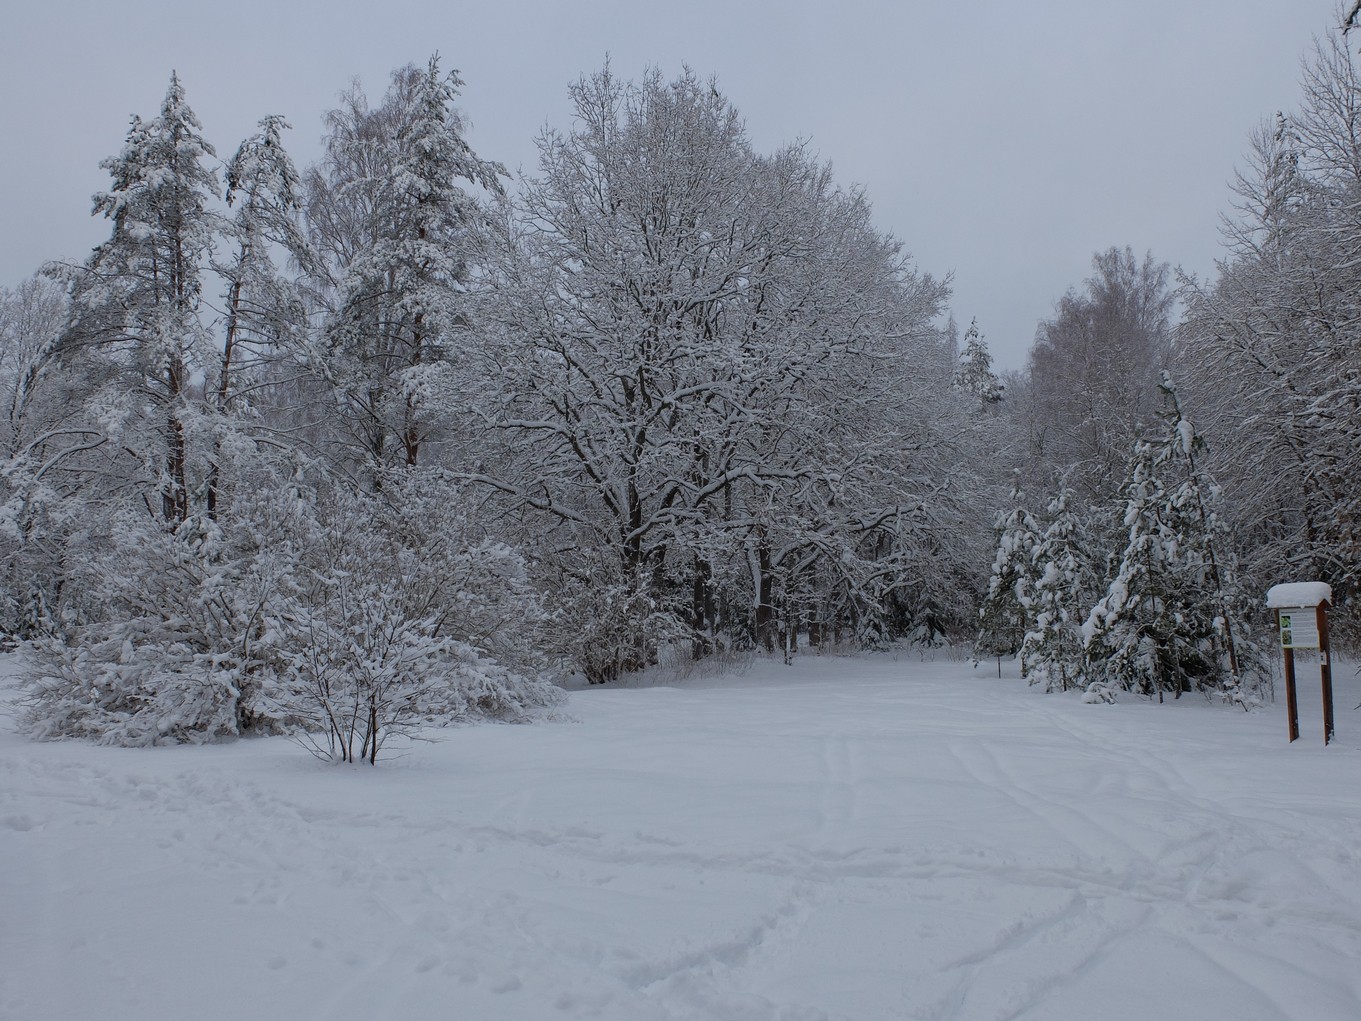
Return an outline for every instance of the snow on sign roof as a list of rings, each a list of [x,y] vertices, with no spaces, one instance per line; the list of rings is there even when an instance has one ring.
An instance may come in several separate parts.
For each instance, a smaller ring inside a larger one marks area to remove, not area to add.
[[[1294,607],[1316,606],[1325,601],[1331,602],[1331,588],[1327,583],[1317,582],[1300,582],[1274,585],[1267,593],[1267,607],[1271,609]]]

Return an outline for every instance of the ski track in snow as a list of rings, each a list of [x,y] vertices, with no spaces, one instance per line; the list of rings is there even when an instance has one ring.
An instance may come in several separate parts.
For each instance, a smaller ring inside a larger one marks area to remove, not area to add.
[[[1355,677],[1339,681],[1339,741],[1329,749],[1284,741],[1283,709],[1243,715],[1204,704],[1091,706],[954,664],[890,658],[803,658],[791,668],[761,663],[741,677],[667,687],[581,691],[569,707],[580,723],[448,730],[375,768],[324,766],[282,739],[143,751],[31,742],[0,731],[1,1018],[602,1018],[623,1021],[827,1021],[920,1018],[979,1021],[1178,1018],[1247,1021],[1352,1021],[1361,1016],[1361,741],[1354,736]]]

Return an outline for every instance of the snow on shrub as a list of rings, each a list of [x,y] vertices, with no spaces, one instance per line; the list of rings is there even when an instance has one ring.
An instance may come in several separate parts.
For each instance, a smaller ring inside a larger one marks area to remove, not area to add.
[[[286,479],[239,494],[223,523],[194,517],[172,530],[148,515],[118,517],[70,579],[83,590],[62,630],[28,644],[25,727],[38,738],[78,737],[125,746],[210,741],[248,733],[294,732],[311,750],[340,760],[374,759],[387,738],[428,724],[488,718],[522,720],[562,700],[562,691],[544,680],[536,638],[544,616],[519,557],[507,547],[472,535],[459,514],[457,494],[438,478],[394,480],[378,495],[364,496]]]

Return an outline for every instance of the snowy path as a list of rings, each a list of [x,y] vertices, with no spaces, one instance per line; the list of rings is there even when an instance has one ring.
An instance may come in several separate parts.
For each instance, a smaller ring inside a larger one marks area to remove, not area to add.
[[[424,1018],[781,1021],[904,1019],[1355,1021],[1361,1013],[1361,722],[1355,677],[1339,679],[1338,744],[1324,750],[1306,700],[1304,741],[1287,746],[1282,708],[1251,715],[1186,704],[1089,706],[955,664],[806,658],[791,668],[762,663],[732,682],[575,693],[569,708],[579,723],[455,730],[377,769],[324,767],[284,740],[140,751],[31,744],[0,731],[0,1019]]]

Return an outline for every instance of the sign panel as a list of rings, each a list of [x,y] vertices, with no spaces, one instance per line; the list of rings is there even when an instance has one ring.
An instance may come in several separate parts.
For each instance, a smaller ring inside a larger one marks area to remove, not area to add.
[[[1280,634],[1281,646],[1285,649],[1315,649],[1320,647],[1320,639],[1317,620],[1317,611],[1315,607],[1291,607],[1279,609]]]

